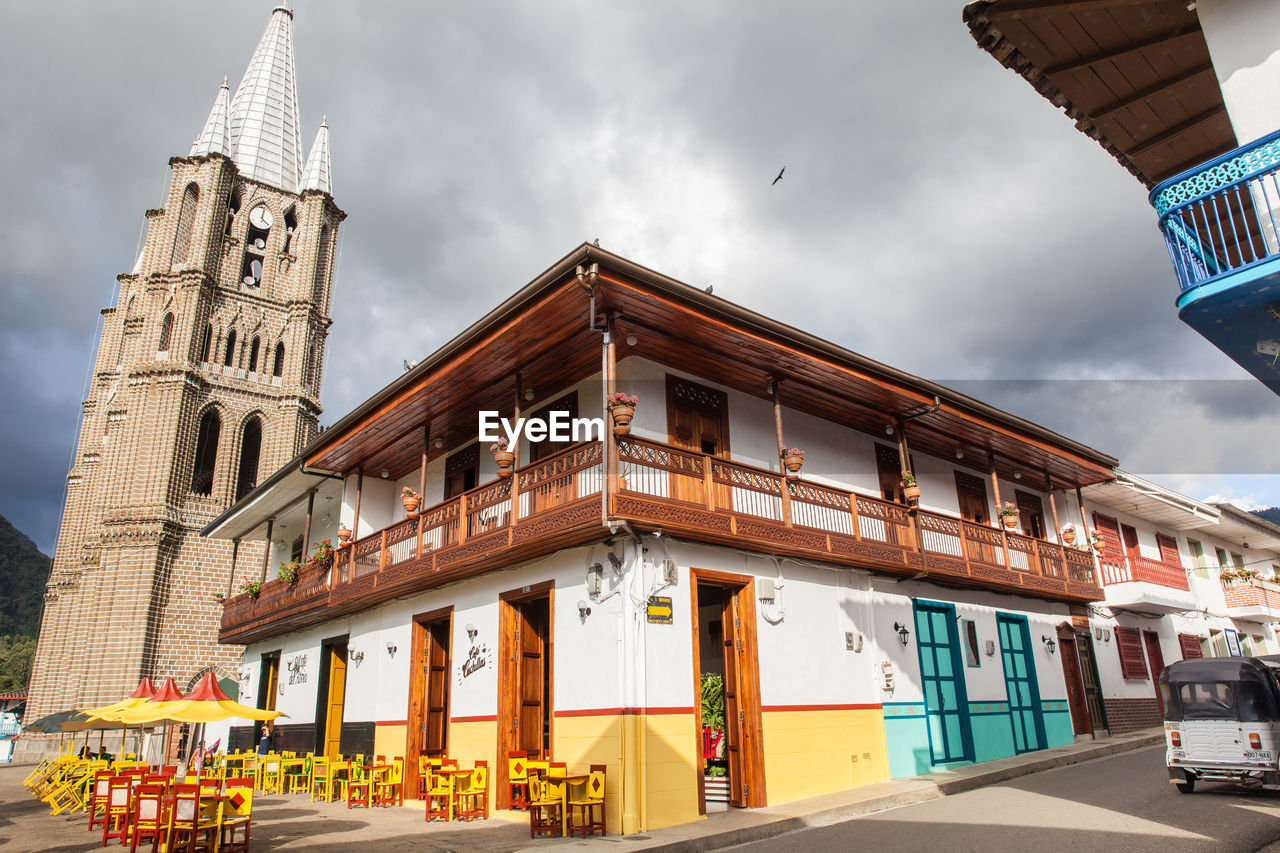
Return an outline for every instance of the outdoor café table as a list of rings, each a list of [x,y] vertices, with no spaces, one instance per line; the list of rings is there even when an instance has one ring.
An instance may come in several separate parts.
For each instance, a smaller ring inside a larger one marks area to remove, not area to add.
[[[290,793],[286,788],[291,786],[286,782],[290,777],[300,775],[304,772],[306,761],[306,757],[281,758],[281,767],[280,771],[281,781],[281,793]]]
[[[348,785],[351,780],[351,772],[353,763],[349,761],[336,761],[330,763],[331,780],[330,785],[330,801],[337,799],[341,799],[337,794],[339,781],[344,785]]]
[[[446,768],[435,771],[437,775],[445,777],[449,780],[450,791],[448,813],[449,811],[449,820],[454,820],[454,796],[458,789],[460,781],[474,772],[474,768],[461,769],[457,768]]]
[[[571,789],[578,786],[585,786],[591,774],[575,774],[562,777],[563,785],[561,789],[561,818],[562,836],[568,836],[568,804]]]

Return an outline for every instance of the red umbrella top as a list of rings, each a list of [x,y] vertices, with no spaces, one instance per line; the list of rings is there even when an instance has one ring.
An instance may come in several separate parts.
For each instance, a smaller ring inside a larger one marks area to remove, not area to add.
[[[181,692],[177,687],[173,677],[167,677],[161,686],[147,701],[152,703],[156,703],[166,701],[175,701],[185,698]]]
[[[156,694],[156,689],[148,677],[144,677],[141,681],[136,689],[126,698],[149,699]]]
[[[213,673],[208,671],[184,699],[195,701],[234,701],[221,690]]]

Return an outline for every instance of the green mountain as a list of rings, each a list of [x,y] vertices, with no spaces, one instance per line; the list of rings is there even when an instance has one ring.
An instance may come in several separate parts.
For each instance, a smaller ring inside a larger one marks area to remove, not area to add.
[[[50,573],[51,559],[40,552],[34,542],[18,530],[4,517],[0,515],[0,636],[10,635],[34,637],[39,633],[44,589]]]
[[[1280,524],[1280,507],[1271,507],[1269,508],[1253,510],[1252,513],[1262,519],[1275,524]]]

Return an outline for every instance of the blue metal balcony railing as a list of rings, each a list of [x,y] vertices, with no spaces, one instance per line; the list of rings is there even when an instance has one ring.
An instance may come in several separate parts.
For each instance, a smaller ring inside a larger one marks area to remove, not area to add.
[[[1280,182],[1276,179],[1280,168],[1280,130],[1157,184],[1148,197],[1159,217],[1158,222],[1183,292],[1280,256]]]

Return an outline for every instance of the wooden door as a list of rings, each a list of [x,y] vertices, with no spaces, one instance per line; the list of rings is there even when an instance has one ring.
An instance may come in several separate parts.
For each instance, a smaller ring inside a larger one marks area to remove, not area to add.
[[[1035,664],[1032,652],[1030,635],[1026,617],[999,613],[997,619],[1003,665],[1015,750],[1019,754],[1046,748],[1047,743]]]
[[[692,453],[729,459],[729,437],[727,395],[719,391],[668,375],[667,380],[667,404],[669,443]],[[704,483],[700,479],[672,473],[670,480],[670,496],[675,499],[705,505]],[[716,506],[731,509],[728,489],[718,488]]]
[[[554,646],[552,621],[554,588],[550,581],[500,595],[497,735],[498,757],[494,787],[499,808],[508,808],[510,791],[507,782],[507,754],[512,751],[524,751],[531,757],[548,755],[552,747]]]
[[[527,507],[527,514],[537,514],[571,502],[577,498],[578,476],[577,472],[553,477],[538,476],[527,497],[520,497]],[[530,418],[544,420],[549,423],[554,412],[564,412],[570,424],[578,414],[577,395],[576,391],[536,411]],[[569,448],[573,443],[571,435],[569,440],[559,442],[549,441],[529,442],[529,463],[532,464]]]
[[[336,759],[341,750],[340,746],[345,694],[346,646],[336,644],[327,646],[328,664],[328,677],[325,722],[325,739],[324,754],[332,759]]]
[[[905,498],[902,491],[902,472],[900,455],[898,449],[876,442],[875,449],[878,481],[882,498],[888,501],[905,504]]]
[[[1140,550],[1136,530],[1132,526],[1126,525],[1121,525],[1120,527],[1125,556],[1132,557],[1140,556]]]
[[[1153,687],[1159,703],[1162,717],[1164,713],[1163,699],[1159,690],[1159,676],[1165,667],[1157,633],[1151,631],[1143,630],[1143,637],[1146,653],[1147,663]]]
[[[1015,490],[1015,501],[1019,511],[1019,520],[1023,533],[1028,536],[1042,540],[1046,539],[1047,526],[1046,526],[1042,500],[1038,495],[1021,490]]]
[[[416,757],[423,753],[433,758],[447,755],[448,731],[449,684],[451,668],[451,612],[443,618],[433,618],[436,614],[415,617],[410,676],[405,793],[416,796],[418,788],[418,770]]]
[[[917,646],[921,670],[921,676],[932,764],[973,760],[974,753],[964,673],[961,667],[954,605],[917,601],[916,609]]]
[[[474,444],[459,451],[451,456],[446,460],[445,473],[445,500],[458,496],[472,489],[477,485],[479,459],[479,444]]]
[[[1108,728],[1099,675],[1097,671],[1092,637],[1087,629],[1076,631],[1075,650],[1080,660],[1080,673],[1084,684],[1085,698],[1092,726],[1095,730]]]
[[[1089,715],[1079,657],[1076,650],[1075,633],[1069,624],[1064,623],[1057,626],[1056,634],[1062,662],[1070,714],[1073,725],[1073,733],[1078,736],[1092,733],[1092,724]]]
[[[740,668],[738,658],[738,629],[741,625],[736,596],[726,594],[721,607],[724,679],[725,731],[725,753],[728,763],[728,773],[730,784],[730,804],[739,807],[746,807],[746,789],[742,756],[744,714],[740,703],[741,691]]]
[[[273,711],[276,707],[278,687],[280,652],[276,651],[262,656],[257,707],[264,710]],[[273,723],[269,722],[267,727],[274,728]]]

